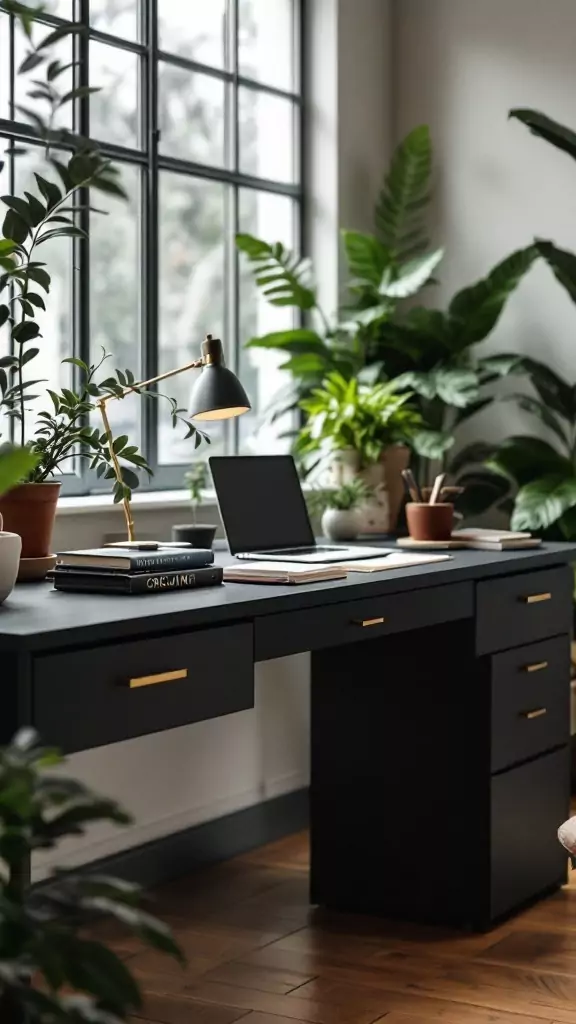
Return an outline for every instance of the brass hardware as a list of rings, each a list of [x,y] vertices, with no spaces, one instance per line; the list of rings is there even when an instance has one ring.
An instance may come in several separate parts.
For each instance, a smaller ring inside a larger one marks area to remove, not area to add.
[[[151,675],[132,678],[129,681],[129,688],[137,688],[171,681],[179,679],[187,678],[188,674],[188,668],[180,669]]]
[[[544,593],[528,595],[521,598],[525,603],[529,604],[533,604],[542,602],[550,600],[552,598],[552,594],[549,592],[544,592]]]
[[[531,711],[522,713],[522,717],[531,720],[541,717],[547,714],[547,708],[543,707]]]
[[[529,664],[524,666],[524,670],[529,673],[537,672],[546,669],[548,666],[549,662],[545,660],[540,662]]]
[[[365,627],[367,627],[385,623],[385,619],[383,616],[362,620],[354,620],[355,624]]]

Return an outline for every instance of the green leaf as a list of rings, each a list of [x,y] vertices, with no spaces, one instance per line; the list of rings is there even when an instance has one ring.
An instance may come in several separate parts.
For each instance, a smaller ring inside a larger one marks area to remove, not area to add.
[[[536,243],[537,249],[553,271],[555,277],[567,292],[572,301],[576,303],[576,254],[559,248],[551,242],[539,239]]]
[[[67,26],[62,26],[52,31],[40,42],[36,48],[38,51],[52,46],[61,39],[73,33],[80,33],[84,31],[83,25],[65,25]]]
[[[341,234],[348,262],[349,271],[353,278],[353,286],[360,285],[378,289],[384,273],[392,267],[392,260],[390,252],[378,239],[371,235],[349,230],[343,230]]]
[[[441,459],[444,453],[454,445],[455,439],[453,435],[448,432],[440,431],[423,430],[416,433],[411,442],[413,449],[420,457],[428,459]]]
[[[571,477],[573,470],[570,460],[561,455],[547,442],[537,437],[526,435],[509,437],[501,444],[488,464],[489,468],[510,478],[521,487],[528,484],[536,478],[551,475]]]
[[[458,352],[486,338],[496,325],[508,299],[538,256],[538,251],[534,245],[509,255],[491,271],[487,277],[457,293],[452,300],[449,307],[449,326],[451,347]]]
[[[310,285],[309,261],[300,259],[278,242],[271,245],[248,234],[236,234],[236,246],[243,252],[254,266],[253,271],[257,283],[270,303],[277,306],[295,306],[302,310],[310,310],[316,307],[316,292]]]
[[[8,305],[0,305],[0,328],[4,325],[8,319],[10,312]]]
[[[29,278],[38,284],[47,292],[49,292],[51,280],[50,275],[41,267],[28,267],[28,274]]]
[[[450,462],[450,472],[455,475],[459,473],[467,466],[484,464],[487,460],[493,456],[497,446],[493,444],[482,441],[474,441],[460,449]],[[502,479],[499,475],[498,480]]]
[[[308,351],[313,352],[319,355],[325,353],[328,360],[329,350],[321,338],[315,331],[305,328],[295,328],[275,332],[252,339],[247,343],[246,347],[269,349],[275,349],[296,354]]]
[[[32,321],[26,321],[15,325],[12,329],[12,337],[17,343],[21,344],[39,336],[40,332],[38,324]]]
[[[311,352],[294,355],[285,362],[281,364],[281,369],[291,372],[295,376],[306,376],[311,375],[316,376],[322,373],[326,370],[326,361],[318,354]]]
[[[24,74],[34,69],[44,62],[45,59],[43,55],[39,54],[34,51],[30,51],[18,67],[18,74]]]
[[[75,226],[68,226],[47,231],[39,238],[36,244],[39,245],[45,242],[58,237],[77,237],[86,238],[87,236],[84,230]]]
[[[0,257],[8,257],[16,250],[16,246],[12,240],[3,238],[4,239],[0,239]]]
[[[49,159],[52,165],[56,171],[62,183],[65,194],[71,191],[75,188],[75,183],[67,166],[60,161],[59,159],[52,155]]]
[[[517,120],[529,128],[531,133],[556,147],[574,159],[576,159],[576,133],[553,119],[533,109],[527,108],[514,108],[509,113],[509,117]]]
[[[46,215],[46,209],[36,196],[26,190],[24,194],[25,194],[27,198],[33,226],[35,227],[43,220]]]
[[[540,400],[530,395],[526,395],[521,393],[512,393],[503,396],[502,401],[513,401],[519,408],[528,413],[537,417],[547,427],[553,432],[563,445],[569,447],[569,439],[562,423],[555,412]]]
[[[18,197],[9,195],[5,195],[0,197],[3,203],[18,214],[25,222],[29,226],[31,226],[33,222],[32,214],[28,204],[26,201]]]
[[[92,177],[88,184],[90,188],[94,188],[107,194],[113,195],[126,200],[128,197],[126,191],[122,186],[112,179],[102,175]]]
[[[422,212],[428,203],[432,168],[432,145],[428,126],[422,125],[410,132],[394,152],[389,169],[381,189],[375,212],[375,221],[379,237],[396,261],[402,262],[410,255],[425,248],[427,244],[425,229],[422,223]],[[410,242],[407,246],[405,238],[410,235]]]
[[[26,292],[26,300],[34,306],[43,310],[47,309],[46,308],[45,303],[43,299],[39,294],[32,292]]]
[[[444,256],[444,249],[439,249],[433,252],[417,256],[399,268],[398,275],[394,280],[390,280],[390,273],[386,271],[379,287],[379,294],[387,298],[396,299],[404,299],[416,294],[430,279],[434,271]]]
[[[565,419],[572,421],[576,416],[576,404],[572,386],[546,364],[529,357],[521,357],[519,364],[519,369],[528,374],[531,382],[537,393],[545,405]]]
[[[478,374],[473,370],[464,368],[452,368],[448,367],[438,369],[435,373],[436,391],[439,398],[447,405],[459,408],[465,408],[477,399],[479,390]]]
[[[467,517],[477,516],[486,512],[496,505],[500,505],[509,493],[510,485],[506,478],[488,471],[477,469],[457,477],[456,484],[464,488],[464,493],[457,498],[457,509]]]
[[[30,232],[28,225],[13,209],[9,209],[7,212],[3,222],[3,233],[5,237],[21,244],[25,242]]]
[[[48,210],[53,209],[63,198],[61,191],[55,184],[45,179],[35,172],[34,175],[39,189],[46,201]]]
[[[25,365],[38,355],[40,350],[37,348],[30,348],[25,351],[22,356],[21,365],[23,366]]]
[[[490,395],[489,397],[481,398],[471,402],[467,406],[459,408],[457,410],[455,418],[455,426],[459,425],[489,406],[494,400]]]
[[[6,447],[0,450],[0,494],[4,493],[26,479],[39,462],[39,455],[26,448]]]
[[[115,454],[119,454],[122,450],[128,443],[129,439],[127,435],[120,435],[114,440],[113,445],[113,450]]]
[[[551,474],[540,477],[524,485],[517,494],[511,524],[513,529],[520,530],[541,531],[547,529],[559,520],[566,511],[576,506],[576,476],[563,473]]]

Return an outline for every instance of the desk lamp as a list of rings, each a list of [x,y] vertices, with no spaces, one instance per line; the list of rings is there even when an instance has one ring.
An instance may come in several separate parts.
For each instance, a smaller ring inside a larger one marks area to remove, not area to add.
[[[205,421],[223,420],[243,414],[252,408],[242,385],[234,373],[225,367],[222,342],[208,334],[201,346],[201,357],[183,366],[166,372],[148,380],[137,382],[123,389],[122,395],[109,395],[96,401],[103,423],[116,480],[122,484],[122,473],[118,457],[114,450],[114,440],[106,408],[108,401],[122,398],[132,392],[138,393],[151,385],[186,371],[201,368],[202,372],[192,385],[188,414],[189,418]],[[128,543],[136,544],[134,523],[129,499],[125,497],[122,502],[128,535]]]

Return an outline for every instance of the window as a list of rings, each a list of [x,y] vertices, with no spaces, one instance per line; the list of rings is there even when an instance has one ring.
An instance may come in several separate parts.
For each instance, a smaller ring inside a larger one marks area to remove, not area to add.
[[[35,375],[66,387],[72,367],[58,362],[72,353],[92,362],[105,347],[114,366],[130,368],[141,380],[195,359],[203,336],[209,332],[223,339],[229,366],[239,373],[254,409],[238,420],[212,425],[210,452],[272,451],[280,442],[265,413],[275,390],[285,384],[276,355],[243,347],[251,336],[291,325],[292,310],[273,308],[263,302],[235,249],[234,236],[239,229],[298,249],[302,199],[300,146],[302,105],[300,82],[300,0],[45,0],[43,22],[52,27],[73,19],[86,25],[86,34],[61,39],[57,55],[77,62],[75,83],[102,87],[100,91],[77,103],[69,127],[91,137],[120,168],[129,202],[110,197],[104,203],[108,217],[90,212],[90,243],[74,245],[69,239],[56,239],[44,248],[54,280]],[[109,406],[113,428],[141,444],[155,472],[150,487],[180,487],[184,466],[193,459],[193,445],[172,428],[163,404],[135,397]],[[16,111],[26,89],[14,74],[25,45],[7,15],[0,13],[0,140],[26,140],[27,154],[9,158],[0,183],[3,193],[29,187],[35,169],[42,173],[43,155]],[[66,474],[65,492],[81,494],[96,488],[89,471],[79,465],[77,474]],[[190,380],[188,374],[170,381],[166,391],[186,406]]]

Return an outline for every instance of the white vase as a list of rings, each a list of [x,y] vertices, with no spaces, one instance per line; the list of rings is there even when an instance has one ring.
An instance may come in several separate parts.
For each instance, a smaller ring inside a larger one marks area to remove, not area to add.
[[[14,587],[18,573],[22,543],[21,537],[14,533],[4,532],[0,532],[0,604],[8,597]]]
[[[355,539],[362,530],[363,516],[359,509],[350,509],[346,510],[332,509],[327,509],[323,512],[321,523],[323,535],[334,541],[343,541]]]

